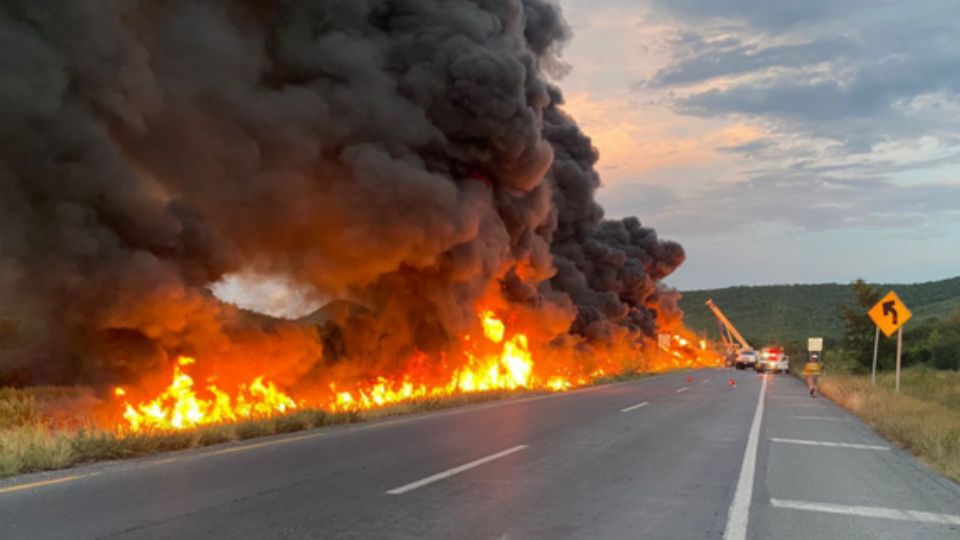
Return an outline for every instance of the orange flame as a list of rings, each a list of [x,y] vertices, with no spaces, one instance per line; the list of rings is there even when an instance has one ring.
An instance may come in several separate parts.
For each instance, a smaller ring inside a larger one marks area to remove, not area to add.
[[[564,391],[590,383],[598,378],[628,370],[661,371],[674,368],[720,365],[720,356],[708,348],[706,342],[683,330],[672,336],[668,347],[661,344],[664,354],[645,354],[633,343],[624,350],[603,355],[589,372],[543,366],[537,371],[527,334],[511,329],[493,310],[479,310],[478,317],[482,330],[479,336],[466,335],[461,339],[463,360],[459,366],[439,375],[425,376],[420,368],[410,367],[403,373],[344,385],[343,381],[329,383],[326,392],[314,397],[310,403],[295,400],[259,375],[230,394],[211,383],[199,390],[185,369],[196,362],[192,357],[181,356],[174,367],[171,383],[154,398],[136,405],[129,403],[126,389],[115,387],[115,397],[122,402],[123,422],[120,431],[130,433],[157,430],[165,431],[188,429],[205,425],[278,415],[309,405],[333,412],[365,410],[408,401],[439,398],[460,394],[506,390]],[[432,364],[445,365],[445,361],[431,362],[421,352],[408,366]]]
[[[280,391],[270,382],[264,383],[263,377],[256,377],[248,384],[241,384],[233,398],[213,384],[208,385],[203,392],[207,397],[198,394],[194,387],[194,379],[180,368],[196,363],[194,358],[183,356],[178,359],[173,372],[172,383],[154,399],[135,406],[124,400],[123,417],[127,424],[120,429],[131,432],[180,430],[206,425],[281,414],[298,407],[295,401]],[[117,397],[126,397],[126,390],[118,386],[114,391]]]
[[[532,374],[534,363],[529,349],[527,336],[521,332],[506,338],[506,325],[491,311],[483,311],[480,318],[484,336],[488,344],[502,344],[498,353],[485,355],[469,350],[465,352],[466,364],[455,370],[446,382],[436,385],[413,382],[409,374],[393,382],[380,376],[375,383],[346,391],[338,391],[335,382],[330,385],[335,397],[324,407],[333,411],[362,410],[399,402],[428,398],[437,398],[457,394],[536,387]],[[560,380],[544,386],[559,390],[571,386],[568,382]],[[464,343],[473,343],[469,336],[464,336]]]

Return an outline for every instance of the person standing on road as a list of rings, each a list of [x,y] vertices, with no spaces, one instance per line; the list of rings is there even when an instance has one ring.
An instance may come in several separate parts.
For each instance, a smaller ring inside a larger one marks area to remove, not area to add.
[[[802,373],[806,378],[809,391],[811,397],[815,397],[816,393],[818,378],[823,372],[823,367],[818,355],[814,353],[810,355],[809,359],[804,366]]]

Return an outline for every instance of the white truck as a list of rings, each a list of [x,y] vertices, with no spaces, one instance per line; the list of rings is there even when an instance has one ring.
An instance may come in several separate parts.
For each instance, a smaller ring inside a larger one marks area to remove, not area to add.
[[[735,365],[736,369],[740,369],[755,368],[758,364],[758,360],[757,353],[751,349],[747,351],[742,351],[738,353]]]

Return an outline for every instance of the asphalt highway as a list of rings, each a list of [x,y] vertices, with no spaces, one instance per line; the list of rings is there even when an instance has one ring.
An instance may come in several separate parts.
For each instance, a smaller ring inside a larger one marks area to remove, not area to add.
[[[495,402],[376,423],[338,427],[9,479],[0,483],[0,539],[89,538],[661,538],[666,539],[735,538],[960,538],[960,486],[938,476],[824,398],[811,399],[797,379],[727,369],[682,373],[530,399]]]

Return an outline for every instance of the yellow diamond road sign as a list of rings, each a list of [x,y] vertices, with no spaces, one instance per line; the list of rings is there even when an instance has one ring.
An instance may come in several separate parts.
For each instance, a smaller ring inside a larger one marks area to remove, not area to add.
[[[895,292],[891,291],[886,295],[867,313],[883,333],[888,337],[892,335],[912,317],[912,314]]]

